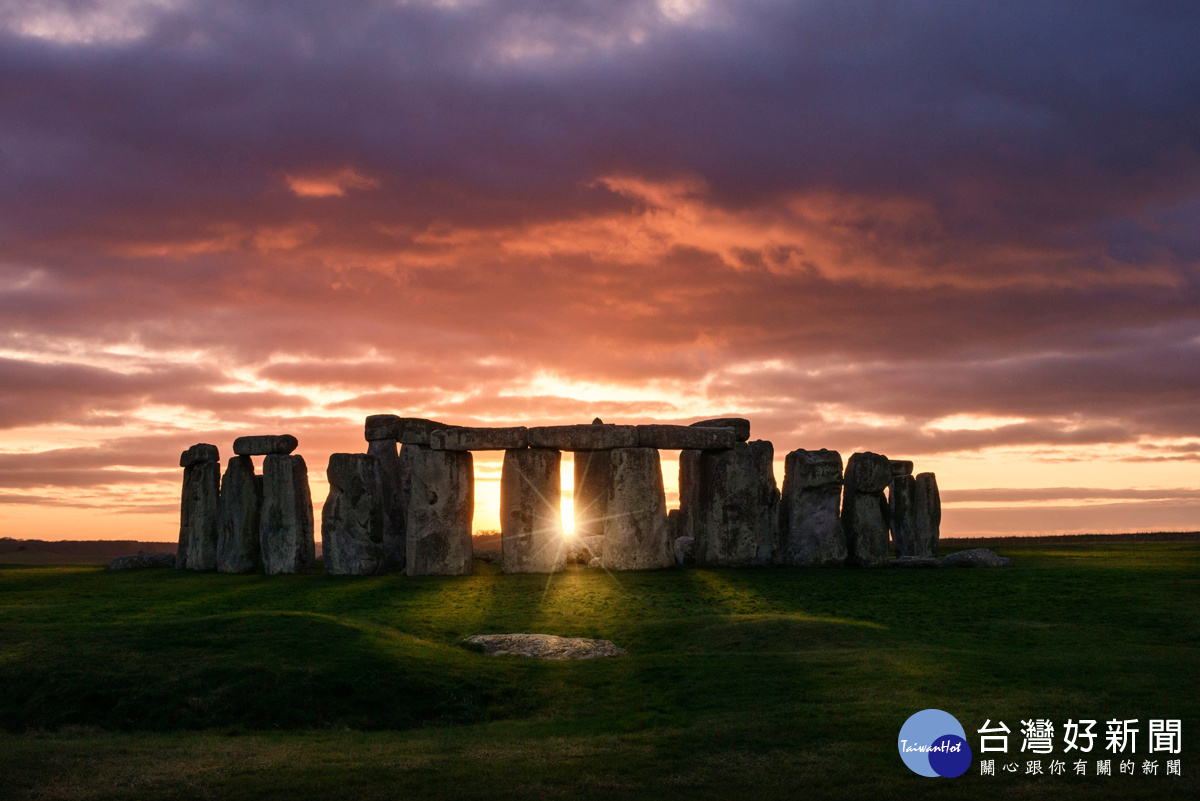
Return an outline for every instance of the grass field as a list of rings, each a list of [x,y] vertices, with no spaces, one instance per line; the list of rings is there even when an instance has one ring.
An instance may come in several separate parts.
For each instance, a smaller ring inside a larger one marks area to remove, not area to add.
[[[1200,543],[1112,543],[1003,548],[1016,566],[1000,570],[681,570],[614,574],[573,568],[557,577],[504,575],[485,563],[470,577],[225,576],[158,570],[122,573],[77,566],[0,567],[0,798],[531,798],[1022,798],[1037,797],[1180,798],[1200,796],[1200,760],[1190,758],[1200,725]],[[929,707],[945,709],[962,721],[974,749],[984,719],[1004,720],[1014,732],[1009,755],[1020,762],[1020,720],[1139,719],[1138,776],[1092,777],[1103,741],[1090,756],[1089,776],[978,776],[978,762],[959,780],[925,779],[907,771],[895,750],[899,727],[913,712]],[[563,663],[483,656],[458,645],[470,633],[539,632],[610,639],[629,650],[629,658]],[[1182,777],[1140,775],[1149,718],[1183,718]]]

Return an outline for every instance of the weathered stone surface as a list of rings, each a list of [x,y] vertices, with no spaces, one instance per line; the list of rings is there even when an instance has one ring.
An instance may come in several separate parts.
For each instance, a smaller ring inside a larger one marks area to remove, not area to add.
[[[397,451],[397,441],[389,439],[368,441],[367,453],[379,459],[384,524],[383,541],[385,572],[400,572],[406,568],[406,505],[408,488],[405,482],[405,461]]]
[[[436,451],[426,446],[406,446],[404,450],[409,490],[407,504],[407,572],[409,576],[459,574],[470,574],[473,570],[473,545],[471,535],[474,506],[473,456],[469,451]]]
[[[924,556],[936,556],[940,537],[941,505],[935,473],[923,473],[916,476],[913,503],[913,515],[915,555]]]
[[[315,562],[315,550],[313,509],[305,461],[300,455],[270,454],[263,459],[263,500],[260,518],[260,544],[263,569],[267,574],[300,573],[309,570]]]
[[[725,449],[733,447],[736,441],[735,429],[726,427],[704,427],[669,425],[636,425],[639,447],[648,447],[672,450],[695,449]]]
[[[1000,556],[989,549],[983,548],[978,548],[956,552],[940,558],[941,566],[946,567],[1000,567],[1012,565],[1011,559]]]
[[[727,417],[699,421],[689,425],[699,427],[724,427],[733,428],[735,432],[735,439],[739,442],[745,442],[749,440],[750,434],[750,422],[747,418],[733,417]]]
[[[916,481],[912,475],[902,473],[893,476],[888,495],[892,544],[897,557],[910,557],[929,555],[918,551],[915,535],[915,511],[914,502]]]
[[[593,557],[588,563],[588,568],[603,568],[603,562],[602,557]]]
[[[942,561],[934,557],[913,557],[909,556],[890,559],[888,562],[888,567],[913,568],[940,568],[942,565]]]
[[[204,461],[191,464],[184,468],[181,507],[181,519],[176,564],[176,568],[204,571],[216,570],[217,559],[220,465],[218,461]]]
[[[238,437],[233,444],[233,452],[238,455],[252,455],[291,454],[296,448],[298,444],[296,437],[289,435],[258,435]]]
[[[676,565],[680,566],[695,564],[695,541],[694,537],[684,536],[676,538],[673,542],[673,553]]]
[[[145,569],[150,568],[173,568],[176,563],[176,554],[168,553],[150,553],[138,554],[113,558],[108,565],[108,569],[113,570]]]
[[[678,522],[671,533],[673,537],[695,537],[695,522],[700,506],[700,466],[703,450],[684,450],[680,452],[678,481],[679,495],[679,513]]]
[[[457,427],[431,432],[429,444],[435,450],[469,451],[478,450],[504,450],[526,448],[528,444],[527,427],[507,427],[503,428],[483,427]]]
[[[611,458],[609,451],[594,451],[573,453],[574,473],[573,511],[575,528],[574,532],[577,539],[595,536],[603,537],[608,498],[611,486]]]
[[[842,461],[839,452],[824,449],[813,451],[799,449],[789,453],[785,459],[785,475],[779,510],[780,545],[775,558],[776,563],[795,566],[832,567],[845,565],[847,550],[839,512],[842,490]]]
[[[200,443],[192,446],[181,453],[180,462],[180,467],[185,468],[197,464],[205,462],[219,462],[219,454],[217,446],[204,443]]]
[[[849,564],[867,567],[885,565],[888,559],[889,511],[883,491],[890,483],[892,475],[888,459],[884,456],[870,452],[854,453],[847,462],[842,511],[842,526],[845,533]]]
[[[632,448],[638,446],[638,435],[636,427],[601,424],[575,425],[536,427],[528,429],[528,443],[530,447],[555,449],[566,451],[587,451],[610,450],[616,448]]]
[[[327,470],[329,494],[323,507],[322,524],[322,547],[325,573],[337,575],[375,575],[385,572],[384,535],[385,527],[383,478],[380,458],[367,454],[333,453],[330,458]]]
[[[844,480],[847,490],[856,493],[883,493],[890,484],[892,477],[890,462],[887,457],[870,452],[853,453],[846,465]]]
[[[778,542],[778,505],[780,496],[773,473],[773,446],[769,441],[738,443],[727,451],[704,451],[700,460],[699,500],[691,534],[695,540],[696,564],[716,566],[760,566],[771,564]]]
[[[217,570],[224,573],[243,573],[257,571],[261,566],[260,519],[262,500],[262,487],[250,456],[238,455],[230,458],[221,483],[218,523]]]
[[[627,652],[608,640],[579,638],[569,638],[543,634],[521,634],[476,635],[466,638],[464,642],[481,650],[488,655],[515,655],[550,660],[570,660],[628,656]]]
[[[619,448],[611,451],[611,484],[608,498],[604,532],[605,541],[602,561],[604,568],[612,570],[648,569],[670,567],[674,563],[666,517],[665,498],[658,450],[648,448]]]
[[[913,475],[914,464],[912,461],[904,460],[889,460],[889,466],[893,476],[904,475]]]
[[[429,419],[401,417],[390,414],[379,414],[366,417],[364,434],[367,441],[384,440],[394,440],[400,444],[421,445],[429,445],[432,432],[454,428],[453,426]]]
[[[600,557],[603,552],[604,539],[602,535],[579,536],[578,531],[572,536],[566,538],[567,562],[571,563],[585,565],[589,564],[592,559]]]
[[[561,520],[560,451],[540,448],[506,449],[502,469],[500,506],[502,569],[504,573],[547,573],[559,571],[565,567],[567,555]]]

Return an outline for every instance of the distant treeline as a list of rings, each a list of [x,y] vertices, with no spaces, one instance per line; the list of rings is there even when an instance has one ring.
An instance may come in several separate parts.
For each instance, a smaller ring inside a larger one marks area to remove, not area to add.
[[[175,552],[177,544],[173,542],[143,542],[131,540],[77,540],[49,541],[33,539],[18,539],[3,537],[0,541],[0,555],[19,552],[33,552],[75,557],[86,557],[106,562],[114,557],[142,553]]]
[[[1021,545],[1025,546],[1106,543],[1121,542],[1200,542],[1200,532],[1137,532],[1131,533],[1057,535],[954,538],[942,537],[938,544],[956,548],[967,548]]]

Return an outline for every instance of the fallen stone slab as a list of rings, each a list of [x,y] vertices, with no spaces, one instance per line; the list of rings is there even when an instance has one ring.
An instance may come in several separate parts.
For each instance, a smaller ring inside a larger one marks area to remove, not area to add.
[[[574,425],[535,427],[528,429],[528,447],[555,449],[565,451],[587,451],[610,450],[618,448],[633,448],[638,446],[638,433],[635,426],[621,426],[605,424],[593,424],[589,425]]]
[[[493,549],[475,548],[473,551],[474,557],[482,561],[490,563],[495,563],[500,561],[502,557],[502,553],[501,549]]]
[[[429,446],[435,450],[465,451],[522,449],[528,446],[527,427],[458,427],[430,432]]]
[[[942,567],[942,561],[935,557],[909,557],[892,558],[888,562],[888,567],[909,568],[938,568]]]
[[[217,446],[205,443],[200,443],[192,446],[181,453],[179,466],[185,468],[204,462],[219,462],[219,454]]]
[[[682,536],[675,539],[673,543],[673,552],[676,565],[680,566],[695,564],[695,538],[688,536]]]
[[[429,445],[431,436],[434,431],[455,428],[453,426],[436,421],[420,418],[401,417],[391,414],[379,414],[366,417],[364,430],[365,440],[370,441],[391,439],[401,444],[420,445]]]
[[[735,432],[735,439],[739,442],[745,442],[749,440],[750,434],[750,422],[747,418],[733,417],[726,417],[724,418],[716,418],[694,422],[689,426],[708,428],[706,427],[729,428],[733,428]]]
[[[479,649],[488,655],[513,655],[556,661],[629,656],[627,652],[609,640],[582,638],[570,638],[544,634],[518,634],[475,635],[465,638],[464,643]]]
[[[251,456],[256,455],[290,454],[297,448],[298,444],[296,437],[289,435],[256,435],[239,437],[233,443],[234,454]]]
[[[1012,565],[1012,559],[1001,557],[992,550],[984,548],[978,548],[956,552],[940,558],[941,566],[946,567],[1002,567]]]
[[[637,425],[636,429],[638,434],[638,446],[671,450],[681,450],[690,449],[703,450],[732,448],[737,441],[735,429],[728,427],[706,427],[667,425]]]
[[[108,565],[108,569],[113,570],[145,569],[150,568],[174,568],[176,563],[176,554],[168,552],[164,553],[158,553],[138,554],[113,558]]]

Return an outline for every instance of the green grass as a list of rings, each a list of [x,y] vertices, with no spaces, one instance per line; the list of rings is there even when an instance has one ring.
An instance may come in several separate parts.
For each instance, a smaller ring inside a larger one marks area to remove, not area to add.
[[[1017,565],[1004,570],[682,570],[614,574],[574,568],[556,577],[505,575],[485,563],[470,577],[223,576],[161,570],[121,573],[82,567],[0,567],[0,798],[492,798],[708,798],[1196,797],[1200,762],[1189,759],[1200,721],[1195,678],[1200,669],[1200,543],[1131,543],[1002,549]],[[1017,751],[1021,718],[1139,718],[1144,735],[1149,718],[1183,718],[1183,777],[1149,777],[1006,776],[932,780],[910,774],[894,750],[899,727],[910,714],[928,707],[943,708],[961,720],[973,745],[985,717],[1009,723]],[[537,632],[611,639],[631,652],[629,658],[561,663],[484,656],[459,645],[467,634]]]

